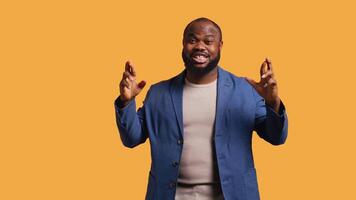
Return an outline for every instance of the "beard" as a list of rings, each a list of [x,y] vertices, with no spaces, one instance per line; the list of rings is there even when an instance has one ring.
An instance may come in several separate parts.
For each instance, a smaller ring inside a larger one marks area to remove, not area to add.
[[[220,56],[220,50],[218,53],[216,57],[217,58],[212,59],[207,65],[208,66],[202,67],[198,67],[194,66],[194,62],[188,55],[184,54],[184,51],[182,51],[182,56],[184,63],[186,69],[191,72],[195,74],[202,75],[204,75],[210,72],[217,67],[218,62],[219,64]]]

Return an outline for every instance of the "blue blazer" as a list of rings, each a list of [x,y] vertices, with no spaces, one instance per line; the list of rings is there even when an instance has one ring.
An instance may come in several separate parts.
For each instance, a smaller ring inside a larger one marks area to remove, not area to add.
[[[225,200],[260,200],[256,172],[251,145],[252,134],[255,130],[261,138],[274,145],[279,145],[286,142],[288,122],[283,102],[278,113],[265,104],[264,100],[245,79],[236,76],[218,67],[217,94],[217,102],[215,124],[214,142],[221,186]],[[127,147],[132,148],[144,142],[149,138],[151,151],[151,166],[148,178],[148,183],[146,195],[146,200],[174,200],[179,169],[179,163],[184,143],[183,131],[182,100],[185,71],[170,79],[152,85],[148,91],[142,107],[136,113],[136,104],[134,99],[123,108],[119,98],[115,99],[116,120],[122,142]]]

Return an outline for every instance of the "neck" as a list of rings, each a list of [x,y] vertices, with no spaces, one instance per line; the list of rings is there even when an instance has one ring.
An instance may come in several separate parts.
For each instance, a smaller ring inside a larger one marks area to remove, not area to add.
[[[188,70],[187,69],[186,76],[187,80],[192,83],[197,84],[207,84],[212,82],[216,80],[218,75],[218,67],[215,67],[213,70],[206,74],[201,74],[193,73],[192,71]]]

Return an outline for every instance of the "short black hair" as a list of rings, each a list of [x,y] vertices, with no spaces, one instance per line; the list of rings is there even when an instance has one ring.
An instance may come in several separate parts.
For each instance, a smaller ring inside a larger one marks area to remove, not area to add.
[[[220,36],[220,41],[222,41],[222,33],[221,29],[218,24],[217,24],[213,21],[209,19],[204,17],[200,17],[200,18],[195,19],[188,24],[185,28],[183,34],[183,38],[185,37],[187,32],[190,25],[196,22],[206,22],[210,23],[217,28]]]

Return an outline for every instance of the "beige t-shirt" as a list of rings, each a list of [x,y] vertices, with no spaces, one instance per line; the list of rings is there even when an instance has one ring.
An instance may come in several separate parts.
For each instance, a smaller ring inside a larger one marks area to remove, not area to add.
[[[218,183],[218,174],[213,140],[216,106],[216,102],[217,80],[207,84],[193,84],[186,79],[183,92],[183,120],[184,138],[182,154],[180,164],[178,182],[188,184],[195,184]]]

